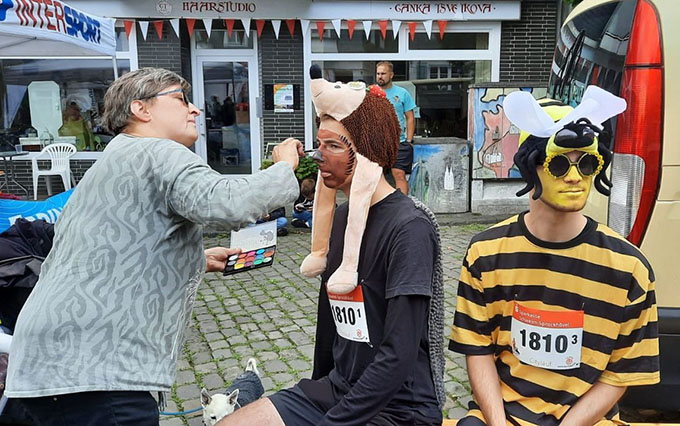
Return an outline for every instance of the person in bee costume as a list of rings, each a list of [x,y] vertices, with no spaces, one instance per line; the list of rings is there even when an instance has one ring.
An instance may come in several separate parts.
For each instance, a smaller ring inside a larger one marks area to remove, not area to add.
[[[383,177],[383,167],[392,167],[398,150],[400,129],[394,109],[378,86],[366,87],[362,82],[334,83],[322,79],[319,67],[311,67],[311,96],[319,119],[318,148],[314,155],[319,171],[313,209],[312,252],[302,263],[301,270],[307,276],[321,276],[312,377],[239,410],[222,421],[219,426],[236,425],[441,425],[445,397],[443,383],[443,288],[439,231],[434,215],[421,203],[394,189]],[[336,191],[343,191],[349,201],[335,208]]]
[[[612,184],[605,174],[612,157],[602,123],[625,110],[626,101],[594,86],[585,91],[581,104],[575,108],[550,100],[536,101],[529,92],[513,92],[503,102],[506,117],[521,130],[520,146],[514,160],[526,185],[517,195],[530,194],[528,211],[508,219],[473,237],[463,262],[458,290],[457,305],[449,348],[466,356],[473,397],[467,415],[458,423],[462,426],[520,424],[545,425],[621,425],[616,404],[628,386],[655,384],[659,379],[657,315],[652,268],[640,250],[609,228],[582,214],[592,185],[601,193],[609,195]]]

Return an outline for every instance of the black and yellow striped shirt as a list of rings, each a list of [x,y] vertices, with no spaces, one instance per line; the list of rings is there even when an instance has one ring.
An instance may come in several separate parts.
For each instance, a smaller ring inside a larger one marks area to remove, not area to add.
[[[529,233],[523,219],[525,214],[519,214],[473,237],[463,262],[458,290],[457,305],[449,348],[454,351],[469,355],[494,354],[507,416],[519,424],[557,424],[570,407],[598,381],[615,386],[647,385],[659,382],[657,315],[653,272],[648,262],[638,249],[609,228],[590,219],[582,232],[573,240],[563,243],[551,243],[539,240]],[[585,311],[580,368],[565,370],[548,370],[521,363],[513,353],[511,338],[511,321],[514,302],[530,308],[551,311]],[[481,418],[481,413],[472,402],[470,414]],[[606,418],[617,420],[616,410],[612,410]]]

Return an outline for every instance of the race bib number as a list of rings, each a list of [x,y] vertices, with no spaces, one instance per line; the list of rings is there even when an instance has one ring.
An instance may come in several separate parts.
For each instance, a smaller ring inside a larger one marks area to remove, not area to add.
[[[558,370],[574,369],[580,367],[584,315],[584,311],[549,311],[524,307],[515,301],[513,309],[513,315],[511,325],[512,348],[515,356],[521,361],[526,364],[546,369]]]
[[[365,313],[362,285],[358,285],[351,293],[345,294],[336,294],[328,292],[329,300],[332,314],[338,335],[346,339],[359,342],[370,342]]]

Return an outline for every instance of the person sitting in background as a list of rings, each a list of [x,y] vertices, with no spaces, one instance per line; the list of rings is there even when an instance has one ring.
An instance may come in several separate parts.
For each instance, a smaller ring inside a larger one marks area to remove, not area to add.
[[[87,120],[83,116],[80,108],[77,102],[71,100],[67,105],[63,118],[63,124],[59,131],[60,136],[76,136],[76,147],[78,151],[96,151],[96,143],[98,142],[98,138],[94,135]]]
[[[277,224],[277,236],[284,236],[288,235],[287,224],[288,222],[285,216],[285,207],[281,207],[275,210],[274,210],[267,215],[257,221],[258,224],[274,220],[276,220]]]
[[[606,172],[612,156],[602,123],[626,110],[626,101],[594,86],[585,89],[581,105],[575,108],[550,99],[537,102],[529,92],[512,92],[503,101],[504,112],[512,124],[521,130],[519,148],[513,159],[526,185],[517,195],[530,193],[529,210],[506,220],[473,237],[462,263],[450,349],[466,356],[467,369],[474,399],[468,403],[469,412],[458,422],[458,426],[511,425],[622,425],[616,404],[628,386],[651,385],[660,381],[657,312],[653,269],[641,251],[614,231],[583,214],[592,185],[603,195],[609,196],[611,184]]]
[[[292,225],[299,228],[312,228],[312,213],[314,201],[315,186],[316,186],[315,180],[311,178],[303,179],[300,185],[300,196],[297,200],[294,207]]]

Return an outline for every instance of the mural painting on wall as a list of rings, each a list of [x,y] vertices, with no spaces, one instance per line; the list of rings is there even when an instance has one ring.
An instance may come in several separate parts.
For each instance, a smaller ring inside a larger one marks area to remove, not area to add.
[[[469,164],[469,146],[465,140],[461,143],[433,144],[415,144],[414,149],[414,162],[409,181],[409,194],[417,198],[427,205],[435,213],[445,213],[464,212],[468,210]]]
[[[506,95],[515,91],[520,90],[531,92],[537,100],[547,95],[547,88],[497,88],[477,87],[469,89],[468,116],[468,137],[473,143],[473,179],[520,178],[520,175],[512,159],[517,151],[520,130],[509,122],[503,111],[502,103]]]

